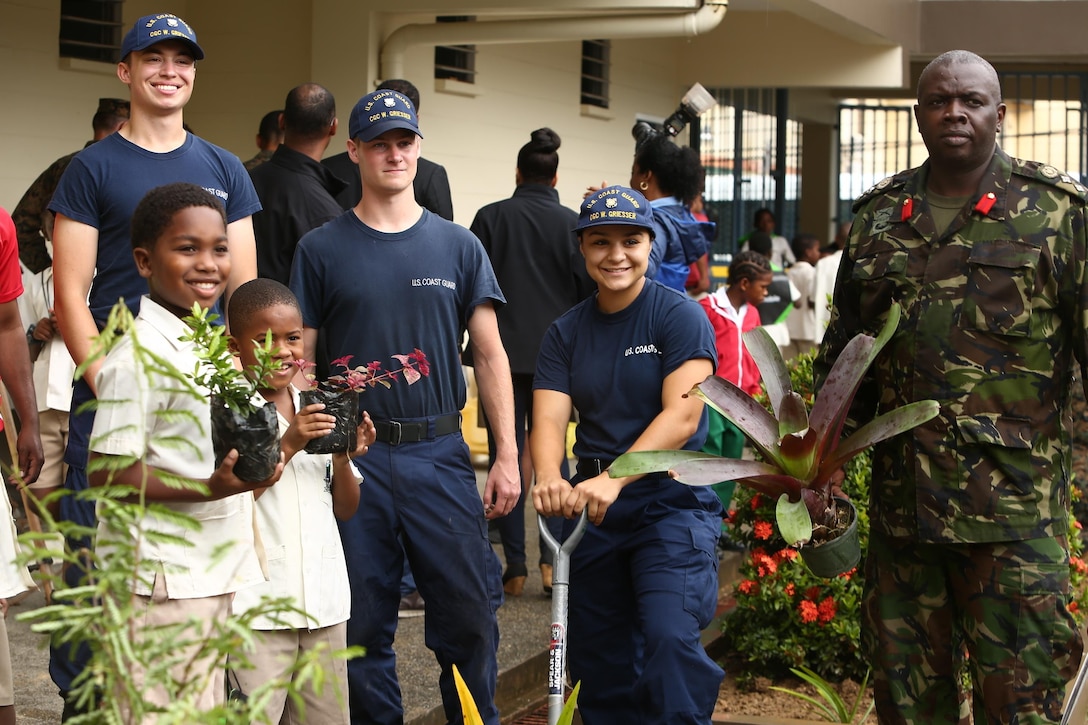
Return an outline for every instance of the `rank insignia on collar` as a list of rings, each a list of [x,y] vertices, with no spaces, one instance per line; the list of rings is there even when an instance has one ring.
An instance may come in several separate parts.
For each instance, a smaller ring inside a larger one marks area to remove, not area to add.
[[[996,201],[996,196],[993,192],[989,192],[981,197],[974,207],[974,209],[984,215],[990,214],[989,213]]]

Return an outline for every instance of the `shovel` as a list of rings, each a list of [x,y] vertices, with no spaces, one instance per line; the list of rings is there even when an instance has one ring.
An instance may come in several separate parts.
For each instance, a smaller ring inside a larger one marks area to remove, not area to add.
[[[543,516],[538,515],[539,530],[546,544],[554,555],[552,591],[552,623],[550,629],[548,688],[548,725],[557,725],[564,705],[564,697],[568,600],[571,555],[584,535],[588,520],[588,511],[584,509],[574,529],[561,545],[549,532]]]

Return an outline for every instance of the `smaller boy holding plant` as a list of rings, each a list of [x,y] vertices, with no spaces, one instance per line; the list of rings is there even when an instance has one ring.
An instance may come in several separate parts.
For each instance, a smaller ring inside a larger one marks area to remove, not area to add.
[[[215,196],[194,184],[176,183],[152,189],[138,204],[132,219],[131,240],[137,269],[149,286],[131,331],[108,354],[95,380],[100,402],[91,436],[91,459],[112,458],[111,465],[88,474],[92,486],[129,486],[146,500],[198,521],[201,526],[199,533],[149,507],[140,522],[121,532],[99,522],[98,549],[126,536],[139,549],[140,565],[133,592],[141,616],[135,625],[139,637],[166,626],[198,622],[198,630],[186,634],[194,642],[209,634],[216,623],[225,621],[235,592],[264,580],[254,538],[253,490],[272,486],[283,472],[281,462],[268,480],[253,484],[241,480],[232,473],[239,454],[232,450],[217,469],[214,465],[210,428],[210,409],[205,390],[148,367],[152,355],[182,371],[195,370],[197,360],[191,344],[179,340],[190,330],[182,320],[196,304],[209,309],[224,293],[231,270],[225,211]],[[146,683],[146,672],[136,660],[130,662],[134,681],[151,706],[166,706],[184,687],[199,692],[195,705],[203,711],[223,702],[223,664],[212,661],[191,662],[198,656],[199,644],[180,648],[174,683]],[[203,487],[178,487],[177,478],[199,483]]]
[[[230,299],[229,318],[233,346],[245,370],[257,364],[255,350],[270,332],[278,366],[271,371],[258,391],[264,402],[276,403],[285,468],[276,487],[256,492],[258,524],[268,557],[269,581],[239,592],[233,605],[238,614],[258,607],[263,596],[291,598],[298,611],[279,612],[275,619],[259,616],[251,625],[260,632],[254,650],[248,654],[251,666],[232,669],[244,694],[275,678],[288,678],[300,654],[325,645],[320,661],[330,678],[319,695],[310,682],[302,690],[305,720],[295,699],[287,700],[285,689],[274,693],[265,709],[270,722],[304,722],[348,725],[346,660],[331,655],[346,647],[346,622],[350,614],[351,597],[345,558],[336,522],[353,516],[360,500],[360,478],[350,458],[364,455],[377,434],[369,416],[364,412],[357,430],[357,450],[332,454],[310,454],[303,451],[308,441],[328,434],[334,427],[334,416],[321,412],[325,405],[318,403],[299,409],[299,391],[291,382],[298,370],[295,364],[303,355],[303,319],[294,293],[275,280],[260,278],[241,285]]]

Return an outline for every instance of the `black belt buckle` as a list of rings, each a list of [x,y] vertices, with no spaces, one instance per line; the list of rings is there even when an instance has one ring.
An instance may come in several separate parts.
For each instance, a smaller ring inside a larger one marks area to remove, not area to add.
[[[388,422],[390,429],[388,444],[396,446],[402,442],[403,426],[399,421],[393,420]]]

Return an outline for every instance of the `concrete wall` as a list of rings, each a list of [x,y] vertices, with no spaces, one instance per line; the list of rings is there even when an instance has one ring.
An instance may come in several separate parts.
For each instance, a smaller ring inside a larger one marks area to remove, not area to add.
[[[458,221],[468,224],[478,207],[512,193],[516,153],[533,129],[549,125],[562,136],[560,190],[563,202],[575,207],[589,184],[628,182],[633,146],[629,131],[639,113],[664,118],[675,108],[683,91],[700,76],[678,66],[678,54],[669,40],[616,42],[612,52],[612,108],[605,114],[583,115],[579,100],[581,40],[542,44],[478,46],[476,96],[441,91],[433,78],[433,50],[429,47],[414,48],[406,57],[406,76],[420,87],[425,154],[449,169]],[[208,56],[200,65],[186,120],[197,133],[247,159],[255,153],[254,136],[261,115],[281,105],[288,89],[309,80],[325,84],[336,95],[343,132],[333,140],[328,154],[342,152],[351,105],[377,81],[380,40],[405,22],[429,22],[433,16],[392,16],[369,10],[379,3],[353,0],[234,0],[230,3],[190,0],[171,8],[191,24]],[[71,70],[56,58],[59,4],[35,0],[0,0],[0,88],[9,102],[0,107],[0,202],[10,210],[36,175],[59,156],[81,147],[90,136],[90,119],[99,96],[127,97],[112,64],[87,64]],[[157,9],[143,0],[127,0],[125,23]]]
[[[476,84],[467,95],[433,80],[433,53],[430,47],[415,47],[405,55],[405,76],[421,87],[425,155],[448,166],[458,221],[468,224],[478,206],[509,195],[513,187],[515,154],[534,128],[549,125],[561,135],[560,197],[574,207],[588,184],[628,181],[633,144],[628,131],[639,114],[661,118],[671,113],[684,90],[697,80],[709,87],[789,87],[799,118],[832,125],[837,98],[899,92],[911,85],[910,65],[956,44],[1012,61],[1056,62],[1085,56],[1077,31],[1088,19],[1088,2],[855,0],[733,0],[721,26],[702,38],[614,41],[612,53],[612,107],[604,114],[584,114],[579,102],[580,38],[539,44],[478,45]],[[538,17],[551,12],[592,14],[693,9],[698,0],[621,0],[572,0],[469,0],[400,0],[391,13],[389,3],[369,0],[172,0],[170,9],[190,21],[207,52],[186,118],[198,134],[246,158],[253,154],[255,129],[263,113],[280,106],[288,89],[307,80],[324,84],[336,95],[344,127],[352,104],[378,80],[381,42],[404,23],[431,23],[435,14],[476,14],[483,20]],[[80,147],[90,136],[90,119],[99,97],[126,95],[111,64],[67,63],[57,58],[59,3],[54,0],[0,0],[0,192],[0,205],[12,207],[35,176],[57,157]],[[125,0],[125,23],[163,7],[152,0]],[[806,174],[828,167],[826,159],[806,155]],[[607,24],[586,25],[585,37],[607,37]],[[818,227],[809,217],[823,202],[805,205],[805,227]],[[346,127],[328,152],[343,150]],[[809,179],[803,188],[814,194],[822,185]],[[808,153],[828,153],[822,141]]]
[[[10,211],[36,176],[57,158],[80,148],[92,137],[91,120],[100,97],[127,98],[127,88],[116,78],[116,65],[61,59],[57,55],[61,3],[41,0],[0,0],[0,112],[0,205]],[[146,0],[128,0],[125,4],[126,23],[131,24],[138,16],[154,11]],[[180,13],[184,12],[185,0],[173,3]]]

